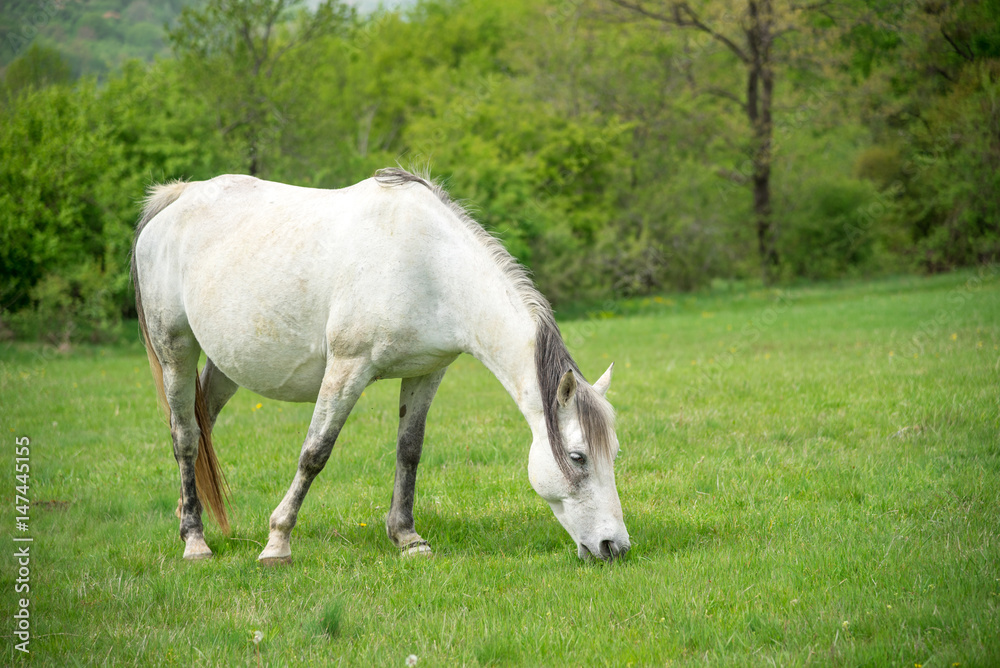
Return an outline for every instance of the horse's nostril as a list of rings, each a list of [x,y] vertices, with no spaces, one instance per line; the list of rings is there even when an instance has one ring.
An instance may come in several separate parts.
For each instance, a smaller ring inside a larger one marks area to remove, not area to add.
[[[606,559],[613,559],[618,556],[619,550],[618,545],[613,541],[609,540],[605,540],[600,542],[600,548],[601,556]]]
[[[624,555],[631,547],[628,542],[620,543],[617,540],[608,540],[600,541],[599,548],[601,558],[609,560],[614,560]]]

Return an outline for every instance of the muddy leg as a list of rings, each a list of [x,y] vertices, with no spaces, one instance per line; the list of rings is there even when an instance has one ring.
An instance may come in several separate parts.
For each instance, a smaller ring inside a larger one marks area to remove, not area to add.
[[[201,372],[200,380],[210,419],[210,423],[213,427],[221,410],[238,389],[238,385],[227,377],[213,363],[210,358]],[[183,499],[179,497],[176,513],[178,517],[182,517]]]
[[[202,520],[202,506],[197,494],[195,482],[195,464],[198,454],[200,433],[195,414],[195,388],[197,376],[197,360],[200,349],[192,337],[177,337],[170,340],[168,349],[158,351],[163,370],[164,390],[171,413],[170,426],[175,458],[178,464],[181,484],[180,521],[180,537],[185,543],[184,559],[204,559],[212,556],[212,552],[205,542]]]
[[[390,509],[386,519],[387,534],[396,546],[402,549],[404,555],[431,554],[431,547],[415,531],[413,511],[417,470],[421,456],[426,418],[432,401],[444,375],[445,369],[422,377],[404,379],[401,384],[399,408],[400,421],[398,431],[395,481]]]

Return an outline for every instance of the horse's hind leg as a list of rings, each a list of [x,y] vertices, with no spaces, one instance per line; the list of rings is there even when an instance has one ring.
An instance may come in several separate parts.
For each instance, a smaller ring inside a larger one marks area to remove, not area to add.
[[[331,360],[326,370],[307,435],[300,454],[297,472],[288,491],[281,502],[271,515],[269,524],[270,530],[268,543],[257,559],[264,564],[284,563],[290,560],[290,533],[297,520],[297,515],[307,492],[316,476],[325,466],[341,429],[359,397],[374,375],[369,362],[360,360]]]
[[[416,533],[413,516],[416,476],[422,449],[426,418],[432,401],[443,378],[445,369],[422,377],[404,379],[401,383],[399,409],[400,420],[398,431],[395,481],[390,508],[386,518],[386,532],[396,546],[402,549],[405,555],[430,554],[431,550],[427,542]]]
[[[239,386],[214,365],[211,359],[208,359],[200,375],[200,381],[207,408],[210,424],[214,426],[219,413],[236,392]]]
[[[238,385],[216,367],[209,358],[200,375],[200,381],[207,409],[210,426],[214,427],[218,414],[238,389]],[[183,499],[179,497],[176,513],[178,517],[182,517],[182,507]]]
[[[200,350],[193,337],[171,337],[169,343],[156,352],[162,363],[164,389],[170,410],[170,427],[175,456],[179,469],[181,481],[181,508],[180,537],[185,543],[184,559],[202,559],[212,557],[212,552],[205,542],[201,515],[202,507],[197,494],[195,479],[195,465],[198,453],[200,433],[195,411],[197,368],[197,361]]]

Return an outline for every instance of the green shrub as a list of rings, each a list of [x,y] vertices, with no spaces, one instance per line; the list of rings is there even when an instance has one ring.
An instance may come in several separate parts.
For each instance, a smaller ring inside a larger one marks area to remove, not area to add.
[[[870,184],[856,180],[842,179],[811,184],[806,192],[801,193],[798,206],[787,214],[779,240],[779,250],[787,275],[812,279],[828,279],[862,271],[868,266],[873,256],[873,248],[885,215],[892,203],[887,197],[879,195]]]
[[[47,273],[30,291],[31,305],[5,317],[8,325],[17,338],[45,340],[55,345],[66,345],[72,342],[85,341],[94,343],[112,341],[117,338],[122,320],[117,295],[113,292],[114,281],[94,263],[86,263],[60,273]]]

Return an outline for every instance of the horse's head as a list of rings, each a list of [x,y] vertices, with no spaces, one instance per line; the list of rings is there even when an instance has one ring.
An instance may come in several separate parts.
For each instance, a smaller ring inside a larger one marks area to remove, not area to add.
[[[557,518],[577,544],[579,558],[591,556],[610,561],[622,555],[630,548],[630,539],[623,520],[622,510],[615,483],[614,462],[620,448],[614,429],[614,411],[605,397],[611,378],[613,364],[592,387],[570,369],[561,376],[553,405],[546,409],[546,426],[536,430],[529,456],[529,479],[534,489],[548,502]]]

